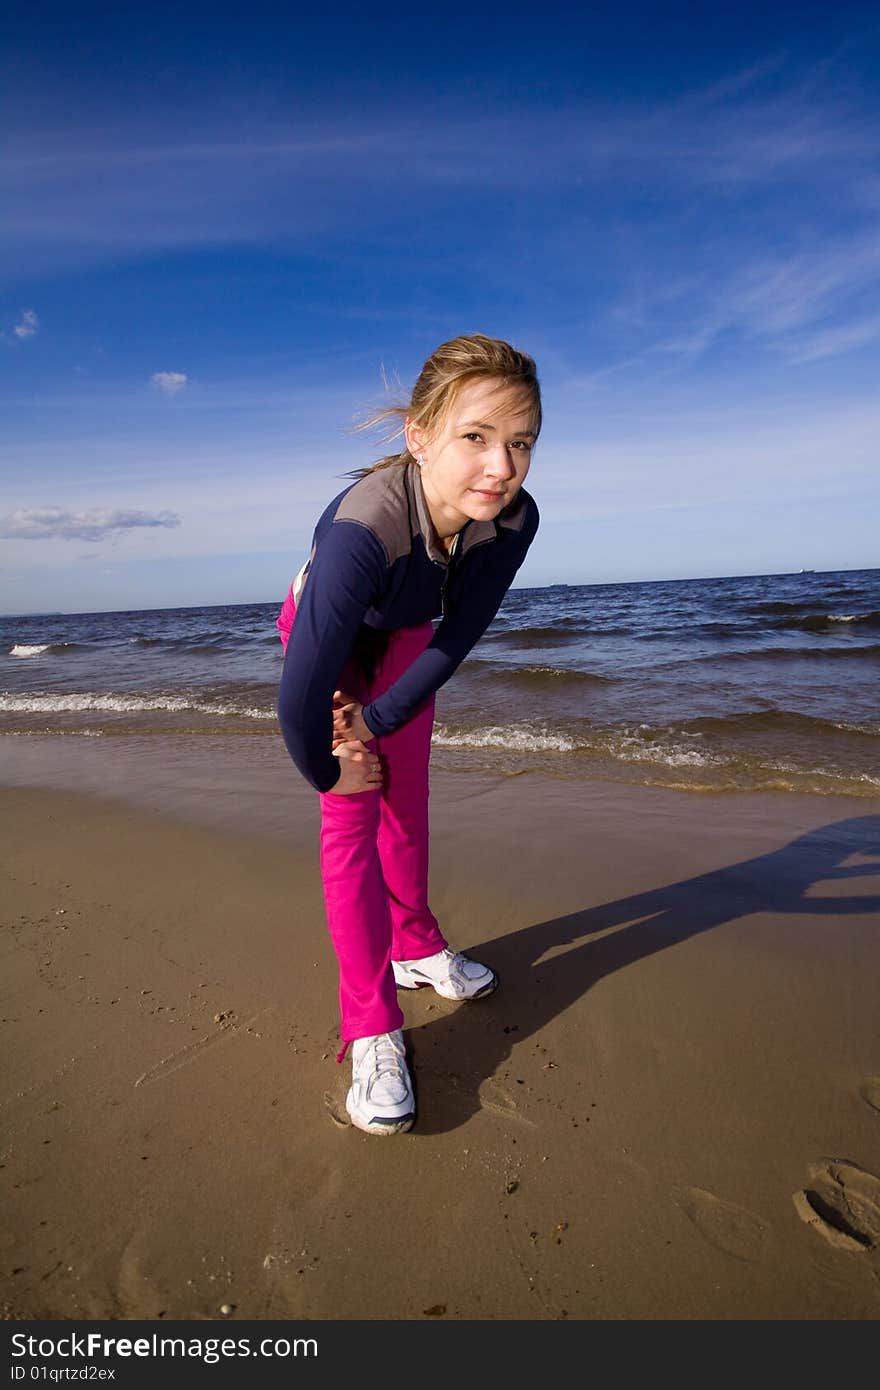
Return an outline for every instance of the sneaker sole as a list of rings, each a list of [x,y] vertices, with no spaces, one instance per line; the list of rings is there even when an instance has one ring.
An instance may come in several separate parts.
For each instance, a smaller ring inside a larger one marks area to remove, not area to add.
[[[383,1137],[408,1131],[412,1126],[415,1120],[415,1113],[404,1116],[392,1121],[382,1121],[376,1120],[368,1122],[348,1112],[352,1126],[357,1128],[362,1132]]]

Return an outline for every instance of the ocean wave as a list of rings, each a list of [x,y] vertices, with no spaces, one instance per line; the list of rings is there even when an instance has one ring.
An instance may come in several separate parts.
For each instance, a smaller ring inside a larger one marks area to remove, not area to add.
[[[73,642],[64,642],[60,643],[34,644],[16,644],[9,650],[8,655],[15,658],[25,658],[50,653],[58,654],[82,648],[82,644]]]
[[[127,713],[132,714],[156,712],[176,713],[190,711],[208,715],[233,716],[258,720],[273,720],[277,717],[274,709],[266,710],[223,702],[195,700],[180,696],[103,694],[86,692],[74,694],[48,694],[0,695],[0,712],[48,715],[74,713]]]
[[[880,777],[866,772],[842,772],[838,770],[819,767],[805,767],[783,760],[765,760],[761,766],[761,771],[780,772],[803,779],[812,777],[837,782],[845,782],[864,785],[880,789]]]
[[[766,660],[807,659],[826,661],[830,659],[851,661],[857,658],[877,658],[880,654],[880,644],[873,643],[859,646],[833,647],[755,647],[747,651],[720,652],[690,657],[684,662],[661,663],[658,668],[687,666],[746,663],[753,663]]]
[[[755,603],[747,603],[748,612],[758,615],[770,615],[794,613],[801,613],[805,606],[804,601],[778,600],[769,600]],[[821,606],[823,600],[819,599],[808,606]]]
[[[835,727],[843,731],[864,734],[874,737],[880,737],[880,722],[873,724],[860,723],[844,720],[839,721],[833,721]]]
[[[456,731],[439,724],[434,728],[433,741],[440,746],[454,748],[496,748],[516,752],[573,752],[578,747],[577,743],[565,735],[536,730],[527,726],[492,726],[475,731]]]
[[[856,623],[858,625],[863,625],[873,627],[880,627],[880,610],[873,610],[867,613],[862,613],[838,615],[834,614],[830,615],[829,621],[834,622]]]
[[[66,729],[62,731],[52,731],[52,737],[76,737],[101,738],[105,736],[105,730],[83,728],[81,729]],[[0,738],[14,738],[28,739],[34,737],[34,730],[16,730],[0,730]]]
[[[576,669],[553,666],[527,666],[517,667],[503,666],[497,663],[479,658],[468,659],[463,668],[463,672],[479,674],[485,678],[501,682],[534,686],[551,686],[556,687],[567,682],[575,684],[590,683],[611,683],[614,678]]]
[[[677,727],[691,734],[760,733],[794,733],[806,735],[829,735],[835,730],[854,733],[869,737],[880,737],[880,723],[873,725],[841,722],[795,711],[776,709],[778,710],[744,711],[736,714],[713,716],[702,716],[683,721]]]
[[[613,678],[586,671],[548,666],[529,666],[510,669],[502,673],[505,679],[517,681],[521,680],[530,683],[561,683],[567,681],[575,683],[610,683]]]
[[[800,615],[796,618],[780,618],[769,626],[776,628],[784,628],[814,632],[835,630],[836,625],[846,624],[864,628],[880,628],[880,610],[863,613],[833,613]]]
[[[817,751],[824,747],[828,736],[840,731],[839,723],[789,712],[749,712],[738,716],[696,719],[680,724],[658,725],[647,724],[593,725],[584,720],[572,731],[545,726],[495,726],[476,730],[437,725],[434,742],[444,748],[500,750],[514,755],[572,753],[588,759],[607,759],[621,763],[641,763],[673,769],[697,768],[749,775],[782,770],[818,776],[862,778],[870,783],[872,774],[813,766]],[[749,735],[800,733],[808,766],[777,762],[772,751]],[[873,738],[880,736],[880,725],[849,726],[843,731]]]
[[[682,622],[639,635],[646,640],[666,639],[671,636],[680,637],[683,627],[689,635],[697,635],[704,634],[712,637],[741,636],[744,630],[743,624],[739,622],[734,623],[727,620],[708,620],[704,622],[686,625]]]
[[[218,631],[209,631],[181,636],[162,637],[137,635],[128,639],[130,644],[147,648],[162,647],[171,652],[188,653],[221,653],[225,651],[235,651],[241,643],[238,635],[228,630]]]
[[[586,728],[579,738],[557,731],[526,726],[494,726],[477,730],[457,730],[439,725],[435,728],[434,740],[440,747],[471,749],[497,749],[516,754],[545,753],[576,753],[605,756],[624,761],[663,763],[671,767],[694,766],[706,767],[727,765],[732,759],[702,747],[690,746],[648,726],[626,727],[622,729]]]
[[[487,634],[489,638],[506,641],[513,644],[526,646],[539,645],[554,641],[566,642],[577,636],[587,635],[590,630],[584,625],[565,625],[568,620],[561,620],[558,625],[548,626],[536,626],[493,631]]]
[[[735,760],[732,756],[711,751],[703,747],[688,746],[668,738],[658,738],[655,731],[644,727],[640,730],[609,735],[606,746],[611,755],[624,761],[654,763],[674,768],[689,767],[711,768],[730,767]]]

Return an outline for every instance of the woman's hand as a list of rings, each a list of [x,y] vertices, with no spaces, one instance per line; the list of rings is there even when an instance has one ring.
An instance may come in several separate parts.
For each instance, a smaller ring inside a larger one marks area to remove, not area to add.
[[[382,784],[382,774],[379,757],[366,749],[362,741],[353,739],[340,742],[334,746],[333,753],[340,761],[340,777],[328,794],[345,795],[380,789]]]
[[[342,742],[352,740],[366,742],[375,737],[363,718],[362,704],[338,689],[333,695],[333,750]]]

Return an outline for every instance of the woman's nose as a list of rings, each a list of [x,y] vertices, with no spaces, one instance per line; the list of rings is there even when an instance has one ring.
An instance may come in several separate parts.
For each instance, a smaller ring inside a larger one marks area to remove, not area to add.
[[[503,479],[515,476],[516,470],[514,462],[506,446],[500,446],[492,451],[487,467],[487,473],[494,478]]]

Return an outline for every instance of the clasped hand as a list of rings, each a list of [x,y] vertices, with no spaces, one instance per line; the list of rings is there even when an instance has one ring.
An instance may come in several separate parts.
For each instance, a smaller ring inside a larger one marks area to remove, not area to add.
[[[363,719],[361,704],[343,692],[335,691],[333,699],[333,731],[332,752],[340,761],[340,777],[332,789],[333,794],[344,795],[379,789],[382,784],[382,772],[378,756],[365,747],[365,742],[374,737]]]
[[[340,690],[336,690],[333,697],[333,748],[343,741],[356,740],[366,742],[375,737],[363,719],[362,704]]]

